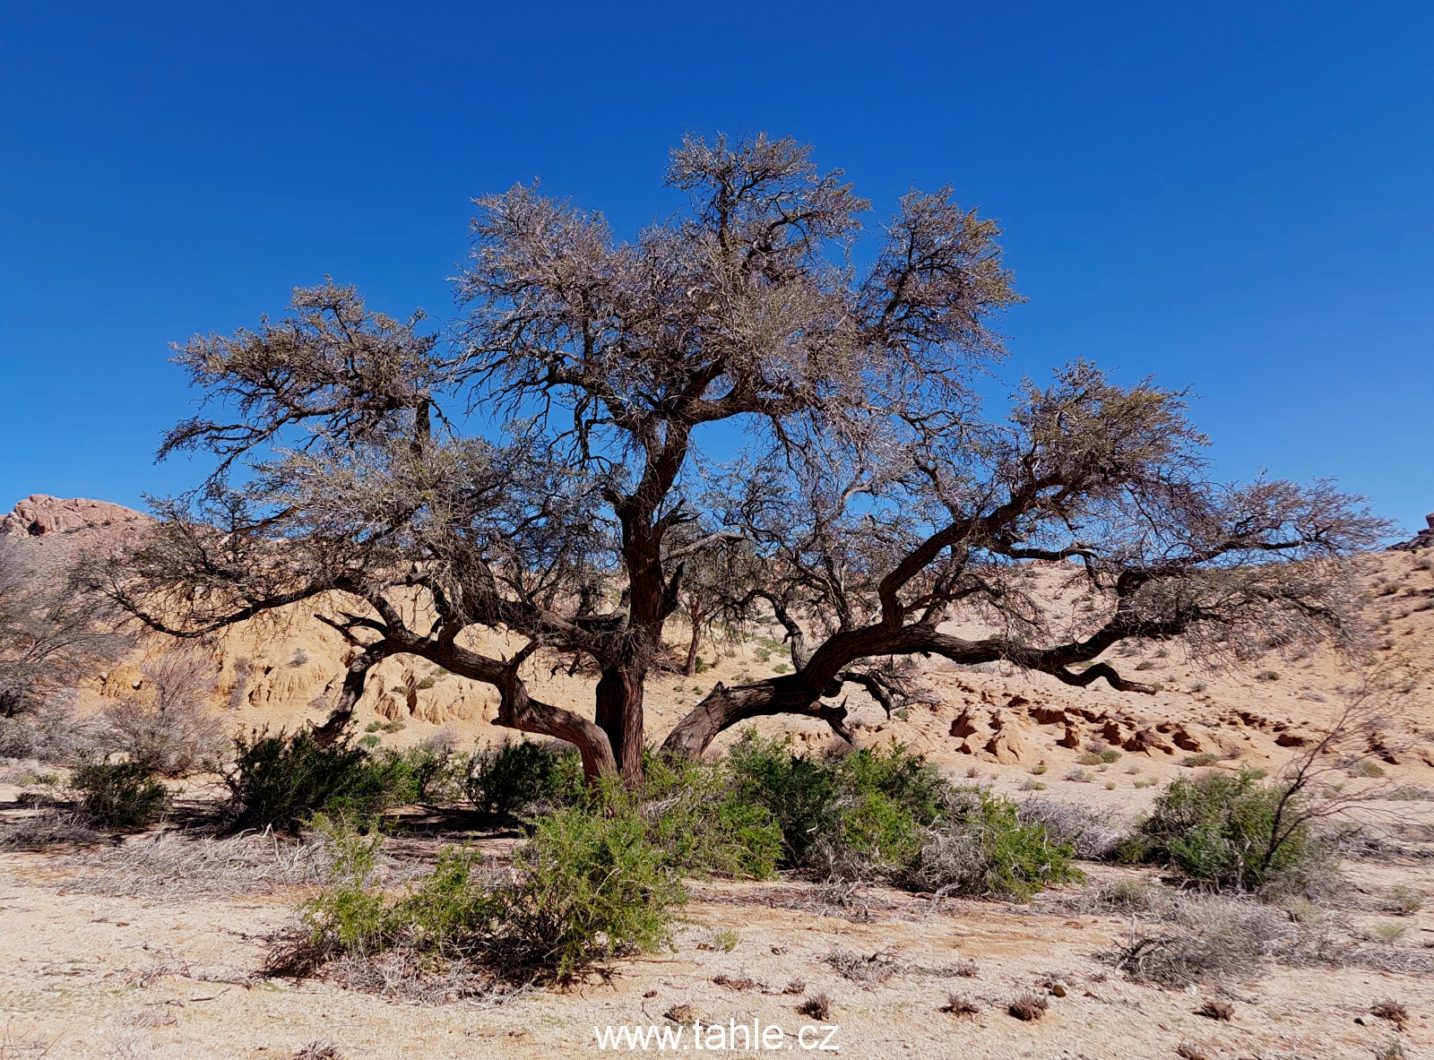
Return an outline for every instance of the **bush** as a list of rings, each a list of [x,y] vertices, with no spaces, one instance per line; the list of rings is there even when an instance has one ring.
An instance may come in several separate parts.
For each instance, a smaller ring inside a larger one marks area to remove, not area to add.
[[[112,762],[87,758],[81,761],[72,774],[69,784],[76,798],[76,815],[81,822],[104,828],[122,828],[141,827],[154,822],[169,808],[169,792],[145,764],[137,762]]]
[[[782,832],[782,865],[846,879],[883,877],[902,885],[939,893],[1028,896],[1047,882],[1074,878],[1071,845],[1053,840],[1041,823],[1021,823],[1013,804],[975,789],[956,789],[920,757],[898,746],[888,750],[858,750],[839,757],[816,759],[792,754],[785,741],[764,741],[749,732],[734,746],[729,758],[738,800],[766,808]]]
[[[763,878],[774,875],[783,853],[783,832],[767,807],[744,799],[728,763],[706,766],[649,756],[644,763],[646,811],[652,841],[665,852],[671,866],[687,874]]]
[[[913,862],[899,874],[898,881],[909,887],[942,895],[951,893],[1028,899],[1049,883],[1077,880],[1082,875],[1070,864],[1075,850],[1070,843],[1054,839],[1042,823],[1022,823],[1016,805],[985,792],[963,792],[966,804],[939,827],[931,830]]]
[[[65,764],[77,763],[85,757],[103,753],[107,728],[99,718],[80,714],[69,701],[57,697],[41,708],[8,715],[0,712],[0,758],[26,759]]]
[[[480,811],[501,818],[516,820],[574,804],[583,797],[584,786],[581,762],[576,750],[568,746],[520,740],[477,752],[469,759],[465,788],[468,797]]]
[[[375,755],[375,761],[388,773],[395,803],[413,802],[426,804],[460,799],[464,796],[467,777],[467,760],[458,754],[449,739],[440,735],[403,751],[387,750]]]
[[[1201,981],[1244,980],[1258,976],[1267,958],[1288,947],[1296,931],[1288,919],[1252,902],[1208,897],[1182,900],[1176,906],[1173,917],[1177,930],[1166,934],[1135,936],[1118,949],[1097,955],[1125,972],[1132,980],[1182,988]]]
[[[1243,770],[1238,773],[1216,772],[1174,782],[1157,798],[1152,814],[1120,849],[1121,860],[1171,865],[1214,889],[1251,892],[1306,890],[1331,868],[1328,851],[1308,827],[1302,800],[1281,783],[1262,785],[1257,774]]]
[[[184,776],[217,759],[225,737],[223,722],[207,707],[215,685],[212,662],[196,651],[170,652],[141,666],[145,681],[141,693],[113,704],[104,712],[108,746],[163,776]]]
[[[1050,837],[1073,847],[1076,856],[1092,860],[1102,860],[1112,856],[1119,847],[1123,838],[1121,830],[1111,823],[1109,816],[1078,804],[1051,798],[1031,798],[1020,804],[1018,812],[1022,823],[1043,825]]]
[[[530,840],[514,856],[520,880],[500,895],[506,928],[521,957],[562,976],[633,950],[649,950],[667,939],[672,908],[686,899],[679,873],[666,851],[652,842],[647,823],[636,805],[618,798],[606,812],[590,813],[579,807],[568,807],[540,821]]]
[[[235,762],[224,778],[231,794],[229,811],[237,828],[296,830],[317,813],[359,822],[371,819],[387,807],[414,800],[415,792],[412,772],[401,756],[393,755],[376,758],[344,738],[324,748],[307,732],[271,735],[263,731],[235,738]]]
[[[767,808],[783,834],[784,865],[841,877],[888,874],[913,861],[926,839],[925,830],[941,818],[952,789],[925,760],[898,747],[887,751],[863,749],[823,760],[793,754],[785,741],[763,741],[749,732],[733,747],[729,759],[740,800]]]
[[[305,951],[318,962],[340,956],[372,957],[387,950],[405,949],[442,960],[474,962],[496,978],[524,980],[534,978],[562,979],[630,952],[654,948],[668,938],[673,907],[686,900],[681,882],[662,849],[650,841],[647,823],[634,800],[613,794],[600,813],[569,806],[539,821],[530,839],[516,851],[509,879],[484,876],[477,852],[455,847],[442,853],[432,873],[406,896],[390,900],[371,881],[380,846],[376,838],[339,834],[335,840],[337,853],[329,882],[303,909]]]

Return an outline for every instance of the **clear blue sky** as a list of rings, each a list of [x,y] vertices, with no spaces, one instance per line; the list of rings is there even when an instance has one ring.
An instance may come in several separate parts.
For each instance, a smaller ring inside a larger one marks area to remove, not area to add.
[[[1009,313],[1010,380],[1086,355],[1130,379],[1148,374],[1192,390],[1221,476],[1333,477],[1411,530],[1434,503],[1434,7],[1423,4],[812,4],[76,3],[3,0],[0,28],[0,511],[31,491],[138,503],[142,492],[174,492],[198,477],[182,460],[153,465],[158,434],[191,406],[166,344],[204,330],[228,331],[282,308],[290,286],[333,276],[362,286],[379,309],[451,314],[450,276],[465,252],[469,198],[536,176],[630,230],[677,205],[658,188],[668,149],[685,131],[792,134],[814,144],[820,164],[842,166],[884,214],[907,187],[955,184],[960,198],[1003,222],[1008,258],[1030,303]]]

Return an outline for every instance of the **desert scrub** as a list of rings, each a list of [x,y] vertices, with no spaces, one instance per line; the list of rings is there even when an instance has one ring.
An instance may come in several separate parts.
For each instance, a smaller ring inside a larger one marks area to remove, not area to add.
[[[139,762],[113,762],[83,757],[73,772],[68,785],[74,801],[76,816],[81,823],[101,828],[124,828],[143,827],[160,818],[169,807],[170,798],[167,790],[147,764]]]
[[[921,758],[899,746],[886,750],[859,750],[823,759],[793,754],[785,741],[763,741],[748,731],[728,755],[738,800],[765,808],[781,830],[781,867],[797,869],[825,878],[882,879],[926,892],[1027,897],[1048,883],[1074,878],[1071,846],[1052,837],[1043,824],[1021,822],[1014,804],[976,789],[954,787]]]
[[[301,931],[270,955],[270,968],[306,973],[340,957],[370,958],[399,950],[416,956],[415,967],[465,961],[498,981],[565,980],[582,971],[636,951],[653,949],[668,939],[674,909],[687,899],[685,890],[665,851],[654,843],[638,802],[613,792],[596,812],[573,805],[537,821],[530,839],[516,850],[509,874],[484,874],[480,855],[465,848],[450,848],[441,855],[432,873],[402,896],[391,897],[372,880],[380,843],[376,835],[335,834],[335,861],[327,884],[303,907]]]
[[[1195,880],[1216,890],[1252,892],[1275,891],[1290,893],[1305,891],[1332,871],[1332,858],[1308,825],[1303,798],[1283,783],[1262,784],[1257,774],[1245,770],[1238,773],[1214,772],[1173,782],[1157,799],[1152,813],[1119,849],[1122,861],[1174,866]]]
[[[736,778],[728,761],[707,765],[670,760],[649,753],[644,759],[644,810],[653,842],[663,849],[672,865],[687,875],[768,878],[774,876],[783,854],[783,831],[767,807],[743,798]]]
[[[365,822],[388,807],[413,800],[416,794],[412,771],[400,755],[377,756],[345,739],[323,747],[307,732],[271,735],[262,731],[236,738],[234,762],[224,777],[230,791],[229,812],[236,828],[299,830],[315,813]]]
[[[948,817],[929,831],[925,842],[912,862],[894,875],[894,881],[913,889],[941,896],[951,894],[1028,899],[1051,883],[1076,881],[1083,876],[1072,864],[1074,845],[1053,837],[1044,823],[1023,823],[1014,804],[983,791],[961,791],[965,806],[953,806]]]
[[[465,787],[468,798],[481,812],[511,821],[575,804],[583,797],[583,777],[580,759],[576,750],[567,745],[521,740],[478,751],[469,759]]]
[[[888,751],[861,750],[822,759],[793,754],[787,741],[763,741],[749,730],[732,749],[728,759],[735,778],[738,799],[768,809],[782,831],[784,867],[809,869],[831,875],[883,874],[908,862],[918,854],[925,838],[922,831],[940,818],[950,787],[926,762],[898,747]]]

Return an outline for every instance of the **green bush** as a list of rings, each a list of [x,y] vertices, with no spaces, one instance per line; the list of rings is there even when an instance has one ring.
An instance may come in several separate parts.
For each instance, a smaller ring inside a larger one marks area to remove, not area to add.
[[[792,754],[786,742],[761,740],[749,731],[734,745],[729,760],[739,802],[765,808],[782,830],[782,866],[845,878],[883,877],[901,885],[941,893],[1029,896],[1047,883],[1076,878],[1070,844],[1054,840],[1042,823],[1020,821],[1015,805],[979,790],[955,788],[922,758],[899,746],[888,750],[860,750],[826,760]]]
[[[478,853],[457,847],[443,852],[433,872],[405,896],[387,899],[371,878],[378,854],[378,839],[339,834],[330,880],[303,909],[308,946],[321,960],[343,955],[366,957],[401,947],[440,959],[473,961],[497,977],[523,980],[536,977],[563,979],[632,951],[652,949],[668,939],[673,908],[686,900],[681,881],[666,852],[650,840],[648,825],[635,799],[614,793],[599,813],[573,805],[539,820],[530,839],[515,852],[509,878],[483,876]]]
[[[476,752],[469,760],[465,785],[467,796],[480,811],[501,818],[516,820],[578,802],[584,795],[583,773],[579,754],[572,747],[521,740]]]
[[[441,739],[434,739],[401,751],[385,750],[375,755],[375,761],[387,773],[395,803],[412,802],[425,804],[446,801],[456,801],[464,797],[467,777],[467,759],[458,754],[448,741]]]
[[[899,747],[886,751],[860,750],[824,760],[793,754],[785,741],[762,741],[749,731],[733,748],[729,758],[736,780],[738,797],[745,802],[767,808],[782,830],[785,867],[810,869],[841,876],[883,873],[910,861],[921,849],[924,829],[939,820],[952,789],[924,760]]]
[[[69,785],[76,798],[76,813],[84,823],[105,828],[124,828],[145,826],[158,819],[167,810],[170,800],[168,792],[147,764],[136,762],[111,762],[83,757],[70,778]]]
[[[652,841],[648,824],[636,803],[617,797],[604,812],[592,813],[580,807],[567,807],[541,820],[529,841],[514,855],[520,881],[503,895],[504,917],[519,954],[562,976],[633,950],[650,950],[668,938],[672,907],[686,901],[679,872],[666,850]]]
[[[1157,799],[1151,815],[1119,850],[1123,860],[1171,865],[1214,889],[1253,892],[1269,890],[1294,891],[1307,889],[1329,870],[1330,855],[1308,827],[1304,801],[1284,784],[1260,784],[1260,774],[1243,770],[1237,773],[1217,771],[1173,782]]]
[[[230,792],[229,812],[238,828],[296,830],[318,813],[358,822],[370,820],[386,808],[416,799],[415,781],[409,763],[399,755],[372,756],[365,748],[353,745],[346,737],[328,746],[320,746],[309,732],[271,735],[262,731],[235,738],[235,762],[224,777]]]
[[[774,875],[783,853],[783,832],[767,808],[742,798],[732,771],[726,763],[705,766],[648,755],[644,764],[646,813],[651,840],[665,852],[671,866],[687,874],[763,878]]]
[[[964,791],[962,806],[953,807],[950,816],[929,832],[914,860],[899,873],[898,881],[911,888],[941,895],[951,893],[1027,900],[1049,883],[1079,880],[1083,875],[1073,866],[1074,844],[1054,838],[1044,824],[1021,821],[1017,806],[983,791]]]

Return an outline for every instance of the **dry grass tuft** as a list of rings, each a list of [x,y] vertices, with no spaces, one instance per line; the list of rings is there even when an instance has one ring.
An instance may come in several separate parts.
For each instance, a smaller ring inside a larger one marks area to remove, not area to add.
[[[833,1014],[834,1006],[833,1000],[826,992],[813,997],[806,998],[797,1008],[798,1013],[815,1020],[823,1022],[829,1020]]]
[[[1031,993],[1026,993],[1016,998],[1008,1005],[1008,1012],[1012,1017],[1024,1021],[1035,1021],[1041,1019],[1047,1012],[1049,1003],[1045,997]]]
[[[332,1041],[328,1039],[318,1039],[304,1045],[294,1053],[295,1060],[343,1060],[343,1055]]]
[[[1194,1014],[1217,1021],[1230,1021],[1233,1015],[1233,1006],[1227,1002],[1212,1000],[1205,1002]]]
[[[972,1017],[980,1012],[980,1006],[968,997],[951,992],[948,996],[947,1004],[941,1007],[940,1011],[959,1017]]]
[[[1378,1002],[1371,1007],[1370,1011],[1372,1015],[1393,1023],[1398,1030],[1403,1031],[1409,1018],[1406,1006],[1391,999],[1387,999]]]
[[[897,972],[897,965],[892,955],[885,951],[878,951],[866,956],[839,949],[821,958],[846,979],[871,987],[884,982]]]

